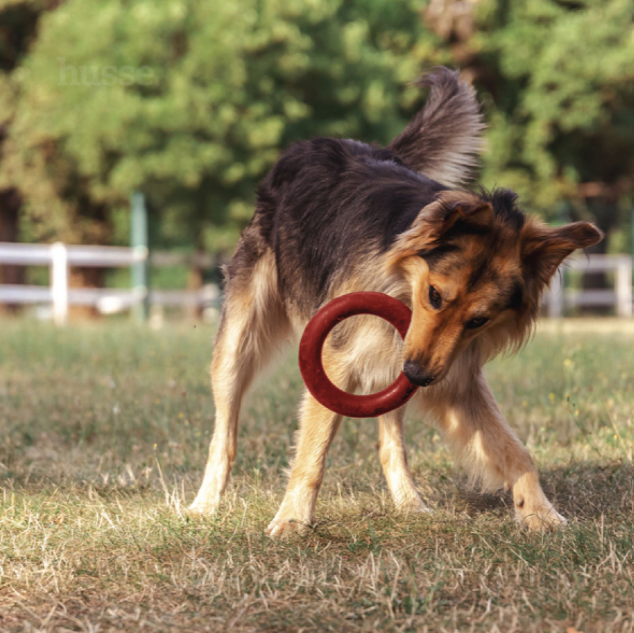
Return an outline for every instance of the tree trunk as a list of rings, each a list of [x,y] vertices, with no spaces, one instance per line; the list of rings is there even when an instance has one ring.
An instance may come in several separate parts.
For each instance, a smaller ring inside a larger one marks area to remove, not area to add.
[[[20,195],[15,188],[0,190],[0,242],[17,242],[19,238],[19,214],[22,202]],[[0,266],[0,283],[5,284],[24,284],[26,280],[26,270],[25,266],[4,264]],[[5,304],[2,308],[9,313],[15,314],[19,312],[22,307],[18,304]]]
[[[187,290],[196,292],[200,292],[203,285],[203,270],[197,258],[203,255],[202,250],[198,249],[193,257],[187,280]],[[200,304],[187,306],[187,318],[194,320],[200,320],[202,316],[202,308]]]

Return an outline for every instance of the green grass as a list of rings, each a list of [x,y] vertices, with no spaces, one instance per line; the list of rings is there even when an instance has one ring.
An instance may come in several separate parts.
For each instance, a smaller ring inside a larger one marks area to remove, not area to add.
[[[199,485],[213,422],[213,408],[207,379],[213,334],[208,326],[171,326],[156,332],[121,323],[74,325],[62,330],[31,322],[3,321],[0,336],[0,631],[8,631],[508,631],[634,631],[634,423],[634,334],[615,330],[609,334],[542,331],[519,356],[494,362],[487,372],[505,415],[534,454],[546,491],[570,522],[568,529],[546,535],[530,534],[514,523],[508,497],[470,492],[433,426],[411,418],[406,425],[411,464],[424,498],[435,511],[430,516],[405,518],[393,513],[376,454],[377,433],[375,420],[346,420],[334,444],[317,510],[318,523],[307,535],[274,542],[262,534],[282,497],[301,384],[294,352],[278,370],[266,375],[243,408],[239,454],[223,508],[213,519],[191,519],[184,510]]]

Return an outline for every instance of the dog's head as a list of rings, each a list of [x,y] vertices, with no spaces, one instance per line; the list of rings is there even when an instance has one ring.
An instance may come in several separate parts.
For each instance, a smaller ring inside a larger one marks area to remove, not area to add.
[[[508,191],[497,191],[491,194],[445,191],[421,211],[410,229],[399,236],[388,254],[389,268],[404,275],[411,288],[412,320],[404,345],[404,373],[413,384],[426,386],[445,377],[456,357],[471,344],[477,345],[485,360],[505,348],[521,346],[539,309],[541,295],[563,260],[577,249],[594,245],[602,239],[602,234],[592,223],[580,222],[552,228],[525,216],[515,205],[516,195]]]

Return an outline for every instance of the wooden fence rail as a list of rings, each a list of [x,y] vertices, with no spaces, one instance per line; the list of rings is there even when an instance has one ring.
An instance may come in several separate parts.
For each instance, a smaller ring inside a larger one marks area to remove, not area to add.
[[[5,264],[30,266],[43,265],[50,267],[50,286],[0,285],[0,303],[23,304],[50,303],[54,321],[60,325],[66,322],[69,305],[95,306],[104,314],[131,308],[146,299],[146,292],[135,289],[69,288],[69,266],[111,267],[128,267],[148,260],[149,254],[146,247],[129,248],[125,247],[66,245],[61,243],[45,244],[0,243],[0,265]],[[633,315],[632,274],[632,258],[627,255],[593,255],[569,259],[556,276],[544,298],[546,313],[553,318],[562,317],[566,307],[614,306],[617,315],[625,318]],[[218,289],[214,286],[205,286],[199,291],[173,290],[151,290],[150,297],[151,304],[169,306],[209,306],[218,300]],[[590,272],[614,272],[614,289],[578,290],[566,288],[567,270]],[[191,256],[176,253],[152,252],[151,266],[173,266],[195,263],[197,267],[206,268],[213,266],[213,258],[206,254]]]
[[[579,307],[614,306],[616,315],[623,318],[631,317],[633,313],[632,274],[632,258],[628,255],[602,255],[596,254],[585,257],[579,256],[568,259],[553,279],[549,291],[545,296],[548,316],[555,318],[563,316],[565,307]],[[578,290],[566,288],[566,278],[568,269],[584,273],[601,272],[614,272],[615,283],[613,289],[590,289]]]
[[[83,288],[69,288],[69,270],[70,266],[110,267],[129,267],[139,262],[147,262],[149,257],[148,249],[144,247],[136,248],[101,246],[67,245],[62,243],[46,244],[0,243],[0,265],[5,264],[30,266],[41,265],[50,266],[50,286],[0,285],[0,303],[21,304],[36,304],[47,303],[51,305],[53,320],[58,324],[64,324],[67,319],[69,305],[94,306],[103,313],[112,313],[131,308],[147,299],[147,292],[135,289]],[[198,291],[176,290],[152,290],[149,294],[151,304],[165,306],[211,306],[217,301],[219,292],[216,286],[206,285]],[[212,259],[208,256],[197,256],[193,258],[183,254],[158,252],[152,254],[151,266],[174,266],[195,262],[198,267],[211,267]]]

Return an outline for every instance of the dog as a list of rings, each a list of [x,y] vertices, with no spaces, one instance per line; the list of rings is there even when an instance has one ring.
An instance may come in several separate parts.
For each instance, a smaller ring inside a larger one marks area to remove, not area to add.
[[[486,490],[511,489],[517,519],[536,531],[566,524],[544,493],[530,454],[506,422],[486,382],[482,366],[500,352],[520,349],[533,329],[542,293],[564,259],[576,250],[598,243],[603,235],[594,225],[583,221],[552,228],[524,215],[517,205],[517,194],[507,190],[461,189],[476,166],[484,123],[474,89],[459,79],[458,72],[439,67],[417,81],[430,91],[423,108],[386,148],[346,139],[317,138],[292,144],[259,186],[254,216],[242,234],[226,273],[225,299],[210,372],[216,409],[215,426],[203,483],[190,510],[208,515],[217,509],[236,455],[239,411],[245,391],[279,345],[300,333],[317,310],[335,297],[356,291],[377,291],[399,299],[412,309],[411,325],[403,342],[394,328],[379,318],[361,315],[337,325],[323,348],[323,361],[329,377],[341,390],[372,392],[386,387],[403,371],[411,382],[421,387],[410,402],[433,416],[472,480]],[[273,537],[312,525],[315,505],[324,473],[326,454],[343,417],[323,407],[305,390],[301,404],[297,445],[284,500],[266,532]],[[395,507],[406,512],[427,512],[409,470],[403,436],[405,406],[379,417],[379,456]]]

